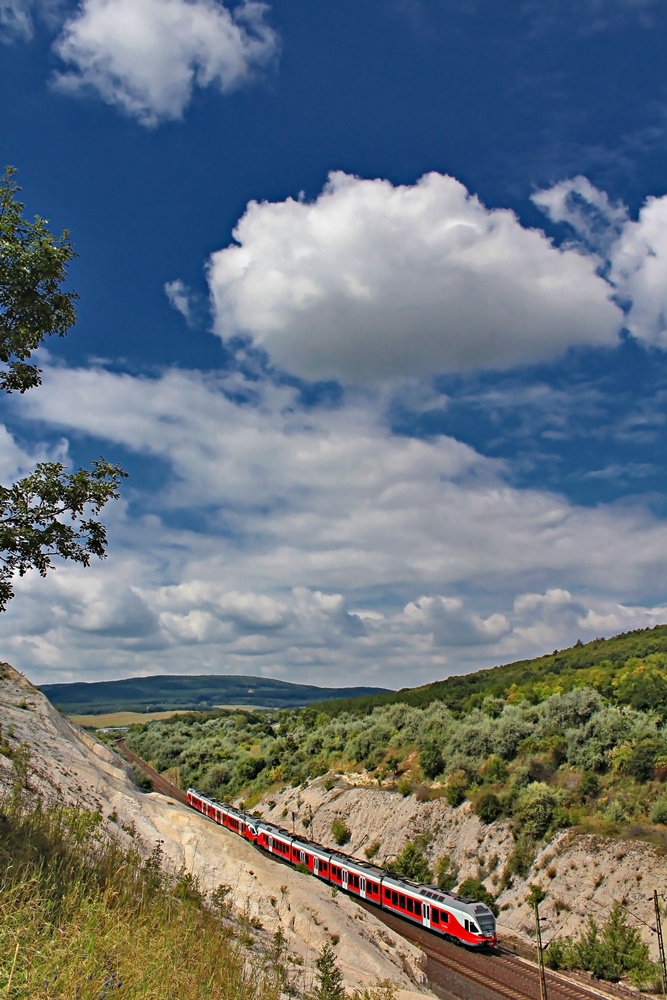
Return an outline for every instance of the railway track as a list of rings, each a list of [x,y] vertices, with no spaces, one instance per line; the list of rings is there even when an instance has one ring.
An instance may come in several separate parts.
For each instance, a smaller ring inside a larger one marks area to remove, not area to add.
[[[424,929],[403,921],[372,905],[356,900],[361,906],[394,931],[421,949],[427,958],[426,976],[433,987],[464,1000],[486,1000],[491,997],[507,1000],[540,1000],[540,988],[537,968],[514,956],[503,954],[502,949],[494,952],[473,952],[438,937]],[[548,1000],[600,1000],[602,994],[571,982],[546,970]]]
[[[355,898],[355,902],[395,932],[418,947],[427,957],[426,976],[436,995],[453,1000],[540,1000],[540,988],[537,968],[499,949],[495,952],[473,952],[442,939],[422,928],[404,921],[373,905]],[[547,971],[547,1000],[600,1000],[605,994],[568,981],[558,975]],[[185,793],[126,747],[124,738],[115,744],[126,759],[141,769],[151,780],[155,791],[187,804]]]
[[[160,793],[175,799],[183,804],[187,805],[187,798],[185,793],[179,788],[158,772],[147,763],[129,750],[125,744],[124,738],[115,742],[118,749],[128,762],[135,764],[138,767],[150,778],[154,790]]]

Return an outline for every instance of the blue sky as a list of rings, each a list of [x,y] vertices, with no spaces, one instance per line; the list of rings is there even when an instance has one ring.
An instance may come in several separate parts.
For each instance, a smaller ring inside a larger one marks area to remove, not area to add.
[[[37,682],[166,672],[262,674],[315,683],[414,684],[667,620],[665,465],[667,378],[667,12],[661,0],[548,0],[499,4],[490,0],[363,0],[228,4],[196,0],[0,0],[0,147],[3,162],[17,166],[27,210],[70,230],[79,255],[70,277],[81,298],[77,327],[43,352],[44,386],[1,402],[0,474],[6,483],[46,456],[75,465],[102,454],[130,471],[121,502],[108,512],[110,558],[86,571],[62,564],[47,580],[26,576],[0,624],[5,657]]]

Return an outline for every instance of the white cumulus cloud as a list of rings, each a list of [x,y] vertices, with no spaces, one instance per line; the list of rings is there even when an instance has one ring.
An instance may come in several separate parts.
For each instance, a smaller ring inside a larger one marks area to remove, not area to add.
[[[612,203],[606,194],[598,190],[583,176],[560,182],[549,189],[537,192],[532,200],[555,222],[568,224],[585,244],[593,246],[603,254],[608,264],[607,276],[619,300],[626,309],[625,326],[638,341],[663,349],[667,349],[667,196],[648,198],[640,210],[637,221],[632,220],[625,205]]]
[[[667,196],[648,199],[641,210],[637,222],[628,220],[611,252],[611,266],[610,278],[616,285],[622,298],[628,303],[627,327],[636,338],[650,345],[667,349]]]
[[[395,187],[386,180],[364,180],[335,171],[320,196],[312,204],[289,198],[281,203],[250,203],[234,232],[235,243],[211,256],[209,277],[218,333],[224,338],[245,332],[283,368],[310,379],[331,378],[352,382],[488,367],[505,367],[552,358],[576,344],[614,345],[622,322],[622,313],[611,300],[612,289],[596,272],[597,258],[576,250],[555,248],[542,231],[524,228],[510,210],[489,210],[452,177],[430,172],[413,185]]]
[[[56,75],[54,84],[63,92],[94,91],[108,104],[117,106],[146,125],[154,125],[161,121],[181,118],[195,87],[217,86],[221,92],[226,93],[252,80],[258,71],[272,62],[278,51],[278,37],[265,20],[267,5],[248,0],[231,11],[215,0],[83,0],[80,10],[68,20],[54,46],[57,55],[73,68]]]
[[[209,374],[172,370],[157,378],[47,366],[42,390],[15,401],[22,414],[56,430],[88,434],[159,462],[165,477],[154,493],[129,480],[125,500],[103,512],[110,529],[110,558],[85,570],[64,564],[45,581],[33,574],[17,581],[17,596],[0,620],[4,655],[36,680],[165,672],[266,674],[317,683],[368,683],[402,685],[539,653],[599,635],[664,621],[666,523],[640,507],[605,505],[587,509],[539,489],[518,489],[507,482],[505,466],[446,436],[418,439],[392,433],[381,406],[367,392],[339,406],[302,409],[295,389],[229,373]],[[27,462],[8,435],[0,438],[7,476]]]

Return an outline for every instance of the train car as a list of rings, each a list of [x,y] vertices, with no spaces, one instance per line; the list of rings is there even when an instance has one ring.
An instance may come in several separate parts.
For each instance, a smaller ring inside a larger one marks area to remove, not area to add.
[[[381,901],[381,882],[385,872],[377,867],[351,858],[341,853],[336,852],[331,854],[330,869],[330,882],[350,894],[370,901],[380,905]]]
[[[257,830],[252,818],[241,811],[223,804],[212,798],[205,796],[190,787],[186,795],[188,804],[218,824],[238,834],[253,843],[257,841]]]
[[[430,927],[447,937],[472,948],[495,947],[497,942],[495,916],[485,904],[454,893],[447,893],[434,888],[421,886],[421,895],[430,907]]]
[[[331,852],[316,843],[301,837],[292,837],[292,862],[298,865],[303,865],[316,876],[328,882],[330,878],[330,862]]]

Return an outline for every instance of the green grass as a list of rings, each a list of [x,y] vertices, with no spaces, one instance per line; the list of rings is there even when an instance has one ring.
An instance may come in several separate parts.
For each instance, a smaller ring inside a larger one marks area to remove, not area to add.
[[[276,955],[249,954],[249,931],[206,902],[195,879],[183,872],[175,878],[164,873],[158,849],[147,862],[135,851],[125,849],[103,832],[100,815],[57,805],[47,806],[26,792],[19,779],[0,805],[0,996],[20,1000],[107,1000],[192,1000],[209,997],[218,1000],[278,1000],[284,978]],[[217,896],[224,912],[225,889]]]

